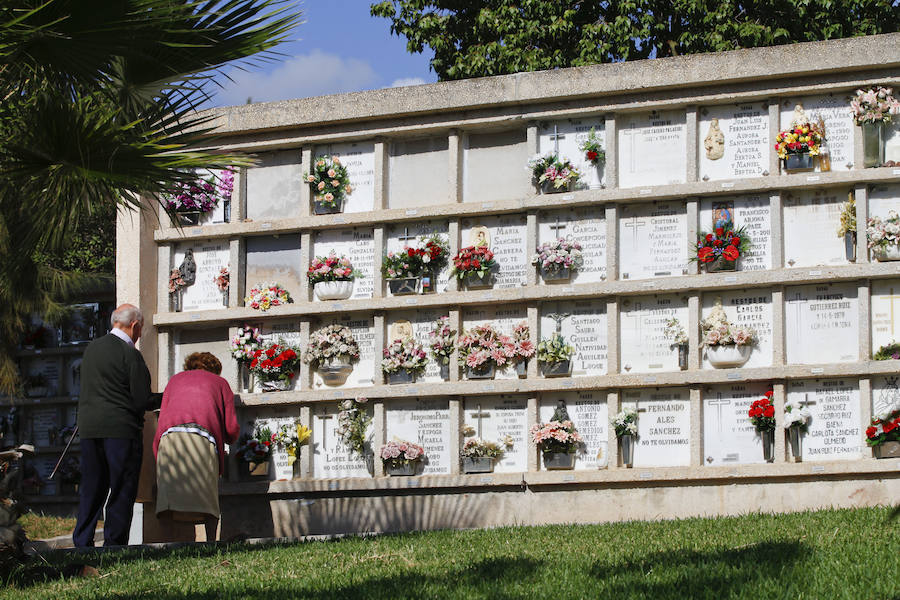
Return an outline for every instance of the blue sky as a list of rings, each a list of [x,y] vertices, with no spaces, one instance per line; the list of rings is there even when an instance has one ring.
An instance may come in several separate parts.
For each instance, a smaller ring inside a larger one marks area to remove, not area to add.
[[[246,72],[235,70],[230,73],[235,82],[224,82],[224,89],[217,93],[212,105],[221,106],[246,103],[249,96],[255,103],[337,93],[434,82],[438,79],[429,69],[428,62],[432,55],[427,51],[422,54],[409,54],[405,49],[406,39],[390,34],[390,20],[369,16],[370,0],[301,0],[301,9],[305,22],[296,29],[292,37],[295,41],[283,44],[278,50],[285,55],[278,61],[255,67]]]

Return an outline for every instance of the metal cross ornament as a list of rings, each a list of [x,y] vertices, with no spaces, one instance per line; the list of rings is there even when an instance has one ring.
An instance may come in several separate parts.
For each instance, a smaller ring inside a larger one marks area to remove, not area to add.
[[[561,333],[562,321],[570,316],[570,313],[549,313],[546,317],[553,319],[556,324],[556,333]]]

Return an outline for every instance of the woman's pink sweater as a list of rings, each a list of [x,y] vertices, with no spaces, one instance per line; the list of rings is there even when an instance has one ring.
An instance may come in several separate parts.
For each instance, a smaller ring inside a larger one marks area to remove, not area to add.
[[[153,448],[156,457],[161,436],[170,427],[192,423],[196,423],[211,433],[216,441],[216,447],[219,458],[220,474],[224,472],[224,444],[237,442],[240,431],[235,412],[233,393],[228,383],[224,378],[204,370],[198,369],[179,373],[172,377],[164,391]]]

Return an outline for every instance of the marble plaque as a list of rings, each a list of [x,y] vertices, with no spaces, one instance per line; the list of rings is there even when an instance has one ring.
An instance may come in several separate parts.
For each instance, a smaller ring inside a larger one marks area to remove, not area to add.
[[[246,211],[248,220],[258,221],[296,217],[300,212],[299,205],[303,174],[309,171],[301,166],[301,152],[297,149],[283,151],[270,152],[257,155],[257,165],[247,169],[247,192]]]
[[[425,449],[426,459],[423,474],[450,474],[451,460],[459,459],[450,455],[451,420],[448,399],[431,398],[429,399],[394,399],[386,407],[386,420],[387,440],[397,439],[417,443]]]
[[[42,456],[37,456],[29,459],[29,463],[34,466],[40,478],[44,483],[40,491],[40,496],[55,496],[57,492],[57,481],[48,479],[59,457],[53,456],[44,457]]]
[[[391,312],[387,315],[388,334],[385,338],[386,343],[391,343],[390,332],[393,324],[399,321],[407,321],[411,324],[415,341],[420,344],[428,355],[428,362],[424,374],[418,376],[417,382],[427,383],[444,381],[440,375],[440,366],[431,356],[429,349],[429,335],[437,319],[447,315],[446,309],[420,309],[414,310]],[[380,362],[379,358],[378,367],[380,371]]]
[[[177,244],[174,251],[172,267],[177,268],[181,265],[188,249],[193,250],[193,257],[196,264],[196,278],[194,284],[183,289],[182,298],[182,311],[188,311],[218,309],[225,308],[223,294],[216,285],[215,280],[223,267],[229,266],[230,254],[230,246],[227,240],[206,241],[202,244],[190,243]]]
[[[820,116],[824,120],[826,131],[826,141],[831,157],[831,170],[836,171],[845,171],[851,168],[853,161],[853,134],[854,126],[848,97],[841,93],[788,98],[781,101],[781,130],[786,129],[790,126],[796,104],[801,104],[810,121],[816,124]],[[817,171],[820,171],[818,161],[814,161]]]
[[[280,343],[298,348],[303,348],[304,341],[301,336],[300,329],[301,325],[299,321],[292,320],[290,321],[277,321],[273,322],[267,321],[260,324],[260,336],[263,340],[265,344],[276,343]]]
[[[564,238],[571,242],[578,242],[582,245],[583,265],[571,277],[570,283],[588,283],[605,281],[607,268],[606,243],[607,239],[605,211],[601,205],[581,208],[542,212],[539,217],[538,228],[538,244],[550,242],[558,238]],[[539,283],[544,284],[543,280],[539,277]],[[528,259],[535,254],[533,250]]]
[[[789,287],[785,289],[785,310],[787,363],[792,364],[816,364],[836,362],[852,362],[859,359],[859,317],[856,285],[852,283],[839,283]]]
[[[495,276],[494,289],[521,287],[526,284],[526,270],[532,268],[530,261],[534,249],[527,246],[527,233],[526,216],[522,214],[489,216],[479,219],[463,219],[461,228],[462,246],[469,246],[473,227],[487,227],[490,238],[490,246],[498,266]]]
[[[799,267],[847,264],[843,238],[836,235],[840,222],[841,205],[847,198],[847,190],[826,189],[795,192],[783,192],[782,196],[784,220],[784,237],[783,235],[785,267]],[[817,232],[814,239],[810,239],[810,232]]]
[[[313,417],[312,434],[314,473],[314,478],[339,478],[368,477],[372,476],[368,468],[366,458],[357,455],[351,451],[337,434],[339,405],[335,404],[313,405]],[[372,449],[373,428],[371,422],[366,433],[366,439],[372,452],[376,452],[377,448]],[[366,408],[371,417],[374,409],[370,403]]]
[[[371,316],[363,313],[355,313],[350,315],[344,315],[337,319],[329,321],[323,321],[311,327],[312,331],[332,323],[339,323],[350,328],[360,350],[360,360],[354,363],[352,372],[342,386],[325,386],[318,371],[314,369],[313,384],[314,389],[348,388],[374,385],[377,376],[380,382],[380,363],[383,349],[375,347],[375,336],[374,322]]]
[[[658,295],[623,299],[620,306],[621,365],[624,373],[636,373],[658,371],[678,371],[678,352],[664,336],[666,321],[671,318],[677,318],[684,327],[688,328],[688,317],[687,298],[674,295]]]
[[[886,126],[884,133],[885,147],[885,161],[892,160],[896,162],[900,162],[900,120],[895,118],[890,124]]]
[[[444,136],[411,140],[398,140],[390,142],[388,208],[411,208],[444,204],[455,202],[455,198],[450,198],[450,187],[448,137]]]
[[[824,379],[820,380],[790,381],[788,389],[788,400],[793,404],[806,403],[812,415],[802,443],[802,461],[852,460],[861,458],[865,445],[861,429],[860,402],[858,381],[854,379]]]
[[[240,433],[252,435],[257,427],[268,427],[273,433],[277,433],[282,426],[293,427],[298,417],[297,408],[281,407],[265,407],[251,412]],[[285,449],[273,444],[268,480],[293,480],[293,465],[288,464],[289,458]]]
[[[325,154],[339,157],[340,161],[346,168],[353,192],[344,198],[343,213],[367,212],[374,209],[375,184],[375,173],[374,142],[348,142],[315,147],[313,157]]]
[[[462,170],[464,202],[488,202],[518,198],[534,193],[527,164],[529,158],[524,126],[517,130],[498,132],[465,134],[463,138],[463,161]]]
[[[735,228],[744,227],[746,235],[750,241],[751,247],[739,260],[737,264],[739,271],[758,271],[772,268],[772,238],[769,197],[762,195],[751,195],[734,197],[706,198],[702,199],[700,205],[700,224],[699,231],[712,232],[714,228],[713,209],[725,206],[730,212]]]
[[[498,306],[488,305],[473,309],[468,309],[463,313],[462,320],[463,331],[478,325],[489,325],[493,327],[501,334],[512,336],[515,326],[523,322],[527,322],[527,308],[523,305],[502,305]],[[518,377],[514,368],[507,367],[503,369],[498,369],[495,374],[495,379],[517,379]],[[531,338],[536,346],[539,341],[536,332],[530,331]]]
[[[302,264],[302,258],[299,235],[293,234],[287,234],[277,237],[250,237],[246,239],[246,290],[261,283],[278,283],[290,293],[295,302],[303,301],[298,295],[303,280],[306,276],[307,266]]]
[[[700,112],[700,128],[698,134],[698,161],[701,179],[706,180],[734,179],[763,176],[769,169],[770,138],[768,112],[767,106],[759,101],[745,103],[703,107]],[[716,137],[713,120],[717,121],[718,130],[724,138],[721,157],[717,152],[714,143],[710,151],[706,149],[706,139]],[[709,136],[712,128],[713,135]]]
[[[57,430],[61,425],[60,416],[58,411],[55,407],[31,408],[30,415],[32,434],[32,441],[36,447],[47,447],[51,445],[50,439],[51,435],[50,429]],[[54,439],[54,446],[65,445]]]
[[[646,388],[626,391],[622,393],[622,405],[634,408],[638,411],[638,438],[634,447],[633,467],[686,466],[690,464],[690,399],[689,390],[685,388]]]
[[[60,395],[62,391],[61,382],[62,381],[60,360],[53,357],[43,357],[45,358],[32,359],[29,363],[27,371],[29,375],[41,375],[46,379],[47,396],[55,396]]]
[[[640,279],[683,275],[687,273],[689,249],[687,238],[687,222],[684,202],[662,202],[640,205],[625,205],[621,207],[621,214],[618,227],[619,235],[619,267],[622,279]]]
[[[541,338],[548,339],[556,329],[556,321],[548,315],[555,313],[571,315],[561,321],[561,333],[568,343],[575,347],[576,352],[573,357],[572,376],[594,376],[607,374],[608,364],[608,333],[606,313],[606,301],[602,299],[589,299],[573,301],[552,303],[544,303],[541,307]]]
[[[507,434],[512,440],[514,445],[505,448],[504,454],[495,463],[494,472],[527,472],[527,457],[529,449],[527,409],[527,399],[523,396],[505,396],[489,396],[464,399],[464,426],[470,426],[474,432],[471,437],[478,437],[478,414],[481,414],[481,438],[486,441],[496,442],[503,447],[502,440]],[[463,438],[463,444],[467,438]]]
[[[895,184],[891,185],[886,185],[874,186],[869,190],[868,199],[869,216],[886,219],[891,211],[900,212],[900,185]]]
[[[82,359],[78,357],[67,359],[65,370],[65,394],[76,398],[80,395],[81,379],[81,367]]]
[[[608,466],[608,428],[609,420],[606,393],[598,390],[589,391],[548,393],[542,394],[539,410],[539,420],[543,423],[549,422],[558,405],[559,400],[563,400],[567,411],[577,431],[584,438],[584,444],[578,449],[575,470],[591,470]]]
[[[380,258],[376,266],[376,257],[377,253],[374,245],[374,233],[372,228],[354,228],[339,230],[326,230],[317,232],[315,236],[314,249],[314,256],[324,257],[328,256],[332,250],[339,256],[343,255],[348,257],[354,268],[361,272],[362,276],[355,279],[353,291],[351,299],[373,298],[375,275],[376,269],[380,269]],[[314,302],[320,300],[313,295]]]
[[[687,136],[685,112],[680,110],[645,113],[625,114],[617,115],[619,161],[618,165],[619,187],[623,188],[681,183],[686,182],[687,156],[686,140]]]
[[[221,376],[230,382],[237,380],[237,363],[230,356],[230,340],[227,329],[223,328],[215,329],[176,329],[172,334],[173,345],[172,362],[172,372],[167,375],[171,376],[183,370],[185,359],[194,352],[209,352],[218,358],[222,365],[222,372]],[[159,382],[153,381],[155,387]]]
[[[578,189],[600,189],[603,183],[605,161],[601,161],[597,166],[592,165],[586,158],[585,153],[579,150],[579,146],[588,138],[591,128],[595,128],[595,137],[599,139],[602,147],[606,148],[605,135],[605,118],[600,115],[580,118],[543,122],[539,128],[538,145],[540,154],[545,155],[551,152],[556,152],[561,158],[570,160],[580,174]]]
[[[743,366],[747,368],[768,366],[772,365],[773,347],[773,322],[772,297],[770,289],[755,289],[753,290],[724,290],[703,295],[702,319],[707,318],[715,305],[717,298],[721,299],[722,305],[730,323],[739,326],[753,329],[759,341],[754,345],[749,359]],[[702,369],[713,369],[704,353]]]
[[[872,355],[881,347],[900,340],[900,279],[891,279],[887,280],[875,280],[871,282]]]
[[[900,407],[900,385],[897,384],[900,379],[900,375],[887,375],[885,376],[876,376],[872,378],[872,416],[887,416],[894,410]]]
[[[448,225],[447,221],[423,221],[425,222],[405,223],[401,226],[396,224],[388,224],[386,230],[386,252],[398,252],[407,247],[418,248],[424,248],[425,243],[419,239],[424,236],[429,237],[435,234],[440,234],[445,240],[449,240]],[[452,263],[452,255],[448,257],[447,263],[437,276],[437,283],[433,283],[437,292],[446,292],[448,285]],[[374,265],[376,270],[381,269],[381,261]],[[390,288],[386,285],[386,295],[391,296]]]
[[[704,465],[711,466],[758,463],[764,462],[761,440],[748,416],[749,407],[752,402],[763,397],[770,387],[766,384],[753,382],[738,384],[727,384],[711,386],[703,390],[703,431]]]

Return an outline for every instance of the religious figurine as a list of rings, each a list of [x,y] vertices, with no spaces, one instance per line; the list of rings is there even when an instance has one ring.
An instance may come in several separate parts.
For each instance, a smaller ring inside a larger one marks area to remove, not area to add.
[[[809,123],[809,119],[804,110],[802,104],[797,104],[794,109],[793,116],[791,122],[791,128],[798,127],[805,125]]]
[[[716,160],[721,159],[724,155],[724,135],[719,126],[718,118],[712,118],[708,132],[704,140],[704,147],[706,151],[706,155],[709,160]]]
[[[569,414],[568,414],[565,402],[563,399],[559,399],[557,406],[551,418],[551,421],[563,422],[564,421],[571,421]]]
[[[393,323],[390,328],[389,335],[390,339],[389,342],[393,342],[395,340],[403,340],[414,336],[412,324],[407,320],[400,320]]]
[[[189,286],[195,284],[197,266],[193,256],[192,248],[185,251],[185,256],[181,264],[178,269],[184,282],[184,286]]]
[[[490,247],[490,234],[487,227],[482,226],[472,227],[470,234],[470,246],[479,247]]]

